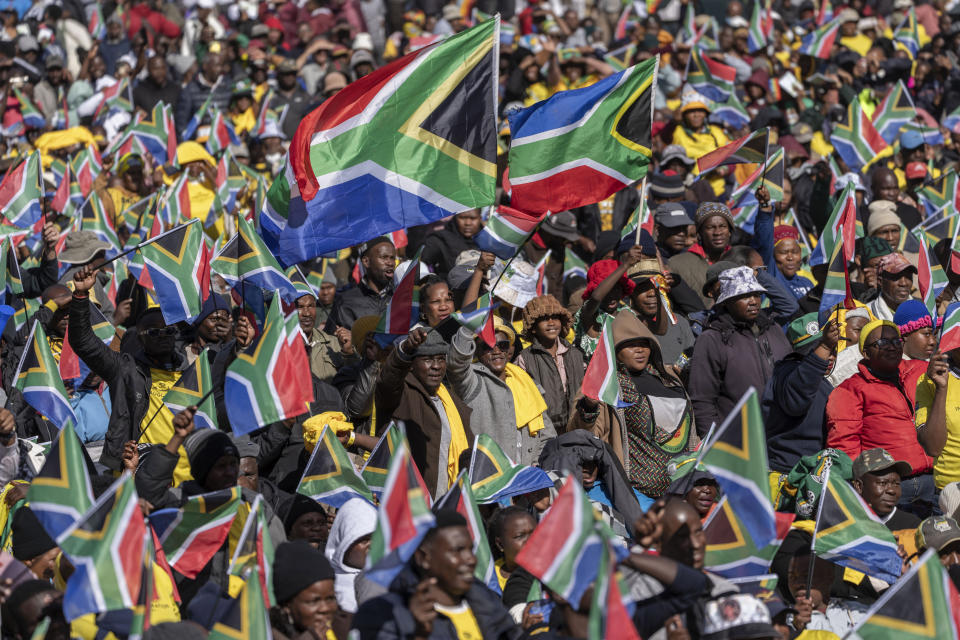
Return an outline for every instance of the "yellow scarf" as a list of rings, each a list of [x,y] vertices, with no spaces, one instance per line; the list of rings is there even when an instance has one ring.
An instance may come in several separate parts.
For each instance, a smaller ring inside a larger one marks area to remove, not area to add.
[[[534,381],[522,368],[509,362],[505,370],[506,377],[505,381],[512,394],[514,403],[517,428],[522,429],[525,425],[528,429],[531,436],[535,436],[540,430],[544,428],[543,413],[547,410],[547,406]]]
[[[459,413],[449,392],[443,384],[437,390],[437,395],[441,401],[450,427],[450,441],[447,460],[447,468],[448,488],[453,485],[458,474],[459,458],[461,453],[469,448],[470,444],[467,439]]]

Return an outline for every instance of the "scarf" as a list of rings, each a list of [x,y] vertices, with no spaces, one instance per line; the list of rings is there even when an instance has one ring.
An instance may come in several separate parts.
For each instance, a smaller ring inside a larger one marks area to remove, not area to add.
[[[450,427],[450,441],[447,460],[447,469],[448,487],[452,486],[457,478],[460,454],[470,446],[457,408],[449,392],[443,384],[437,390],[437,395],[441,401]]]
[[[543,414],[547,411],[547,406],[533,379],[522,368],[509,362],[505,370],[506,377],[505,381],[512,395],[514,405],[517,428],[521,429],[526,426],[531,436],[536,436],[539,431],[544,428]]]

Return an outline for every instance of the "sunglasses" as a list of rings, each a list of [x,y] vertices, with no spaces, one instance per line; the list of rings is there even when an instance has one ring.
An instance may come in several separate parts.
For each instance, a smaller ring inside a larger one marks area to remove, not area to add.
[[[876,346],[878,349],[893,348],[900,348],[903,344],[903,338],[881,338],[871,343],[864,346],[868,348]]]
[[[176,334],[176,327],[163,327],[161,328],[151,328],[143,330],[141,333],[147,337],[152,338],[170,337]]]
[[[497,349],[504,353],[507,352],[511,344],[507,339],[498,341],[491,347],[485,343],[481,343],[483,349],[487,351],[491,351]]]

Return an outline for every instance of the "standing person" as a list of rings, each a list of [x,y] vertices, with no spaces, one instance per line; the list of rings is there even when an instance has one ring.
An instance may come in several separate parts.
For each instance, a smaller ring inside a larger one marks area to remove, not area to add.
[[[702,291],[706,282],[706,273],[709,266],[718,261],[730,246],[730,240],[735,225],[729,208],[718,202],[705,202],[698,207],[696,215],[697,242],[686,251],[673,256],[669,261],[671,271],[677,273],[694,291]],[[702,294],[701,299],[706,307],[709,308],[714,304],[714,300]]]
[[[654,213],[655,232],[657,247],[666,260],[687,250],[687,230],[694,223],[682,205],[678,203],[671,202],[658,205]]]
[[[316,325],[317,301],[313,294],[306,294],[296,299],[296,308],[298,315],[298,323],[310,362],[311,372],[316,378],[324,382],[330,383],[341,368],[360,361],[355,347],[352,343],[350,331],[343,327],[337,327],[334,335],[328,334]]]
[[[282,131],[287,140],[292,140],[300,121],[307,115],[309,106],[313,100],[309,94],[301,88],[298,82],[298,68],[296,60],[290,59],[284,59],[277,66],[277,89],[270,103],[270,108],[278,110],[287,109]]]
[[[422,262],[432,268],[435,273],[444,279],[455,265],[458,256],[464,251],[478,248],[475,241],[475,236],[484,228],[479,209],[473,209],[458,214],[446,222],[442,228],[427,235],[421,257]]]
[[[396,249],[388,236],[380,236],[361,245],[359,251],[364,274],[360,282],[354,287],[345,291],[336,299],[331,317],[336,326],[340,326],[350,329],[357,318],[370,315],[380,315],[385,309],[392,295],[394,270],[396,266]]]
[[[852,470],[853,476],[851,483],[854,488],[880,520],[893,532],[899,543],[903,545],[908,557],[915,552],[914,532],[920,524],[920,517],[896,507],[902,496],[901,480],[912,475],[912,468],[907,462],[896,460],[881,447],[863,451],[853,462]]]
[[[563,338],[569,333],[572,323],[572,316],[553,295],[548,294],[531,300],[523,310],[524,334],[531,344],[519,354],[516,364],[525,370],[543,391],[543,395],[548,407],[548,414],[553,425],[562,427],[566,425],[582,383],[585,370],[583,354]]]
[[[358,608],[355,587],[355,580],[365,566],[366,558],[369,551],[372,534],[377,524],[377,509],[364,499],[354,498],[349,500],[338,510],[326,542],[325,555],[330,561],[336,574],[335,585],[336,596],[341,609],[354,614]]]
[[[587,286],[581,297],[585,302],[574,315],[574,345],[580,348],[589,362],[598,344],[603,321],[614,316],[625,307],[622,300],[625,295],[630,295],[636,286],[626,275],[627,269],[639,262],[643,255],[640,246],[634,246],[622,255],[619,263],[615,260],[601,260],[592,264],[587,272]]]
[[[499,318],[494,318],[495,343],[492,347],[464,327],[453,336],[447,358],[447,375],[453,390],[471,409],[471,419],[484,427],[483,431],[492,437],[514,462],[527,465],[536,464],[545,443],[558,434],[548,414],[548,406],[542,391],[526,371],[512,363],[517,341],[515,331]],[[478,362],[473,364],[475,356]]]
[[[628,270],[627,275],[635,285],[634,291],[630,294],[630,307],[658,339],[664,363],[668,366],[675,366],[682,356],[691,354],[695,341],[689,322],[683,315],[676,313],[671,320],[668,314],[665,305],[668,278],[662,271],[659,259],[644,256],[640,261]],[[691,291],[690,296],[696,299],[696,295]]]
[[[461,453],[470,447],[474,437],[470,429],[471,409],[456,393],[451,393],[444,384],[447,371],[447,354],[449,347],[436,330],[427,333],[419,327],[410,332],[407,338],[392,350],[381,367],[375,388],[376,434],[381,435],[391,419],[403,420],[413,459],[433,496],[442,495],[454,482],[459,471],[459,458]]]
[[[617,375],[625,407],[613,407],[584,396],[580,398],[567,429],[586,429],[608,443],[622,464],[633,489],[650,498],[662,497],[670,483],[667,467],[670,460],[695,449],[699,441],[694,429],[691,403],[680,381],[666,369],[662,360],[658,341],[645,325],[631,311],[622,311],[615,317],[613,327],[614,347],[617,363]]]
[[[780,225],[774,228],[774,258],[776,267],[775,274],[779,281],[786,286],[799,301],[814,287],[814,283],[809,279],[798,273],[802,265],[802,256],[799,232],[793,225]]]
[[[918,382],[916,402],[916,426],[919,440],[927,454],[934,458],[933,472],[936,489],[942,489],[947,485],[960,480],[960,419],[947,407],[955,407],[960,397],[960,350],[954,349],[944,354],[938,353],[931,358],[929,367]],[[960,304],[952,303],[950,310]]]
[[[682,102],[680,110],[681,122],[674,131],[672,143],[683,147],[690,158],[698,158],[728,143],[729,139],[720,127],[707,122],[707,117],[710,113],[707,99],[694,91],[685,91],[682,97]],[[721,196],[725,190],[724,179],[726,166],[709,173],[707,179],[717,197]]]
[[[903,493],[899,506],[918,515],[928,514],[934,503],[933,461],[926,454],[918,439],[918,430],[914,422],[914,403],[920,377],[924,369],[930,371],[934,364],[902,360],[902,339],[897,326],[890,321],[873,320],[861,330],[860,349],[865,358],[859,363],[857,373],[839,385],[827,402],[827,447],[839,449],[854,459],[867,449],[883,448],[896,459],[906,461],[912,468],[912,474],[902,481]]]
[[[522,549],[529,537],[537,526],[537,522],[529,512],[517,506],[508,506],[497,512],[490,526],[490,536],[494,551],[500,556],[495,562],[495,568],[499,585],[502,591],[510,577],[519,568],[516,562],[516,557]]]
[[[703,437],[713,424],[720,425],[734,406],[751,386],[761,393],[773,373],[774,364],[792,351],[791,345],[780,329],[760,307],[761,297],[765,290],[758,282],[751,267],[740,266],[719,273],[720,292],[715,306],[718,310],[696,342],[690,368],[689,392],[693,403],[698,433]]]
[[[204,57],[200,67],[200,72],[181,90],[175,110],[175,119],[177,131],[183,131],[192,117],[196,114],[207,98],[211,97],[210,106],[225,112],[230,101],[232,90],[232,83],[223,78],[228,66],[224,63],[223,54],[211,52]]]

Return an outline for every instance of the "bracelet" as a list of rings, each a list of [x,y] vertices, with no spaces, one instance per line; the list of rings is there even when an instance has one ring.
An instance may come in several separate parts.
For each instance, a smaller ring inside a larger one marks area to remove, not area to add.
[[[349,447],[354,445],[356,439],[356,435],[355,431],[351,430],[349,436],[346,446]]]
[[[73,295],[74,298],[87,299],[89,296],[88,292],[79,292],[75,291],[74,290]]]

